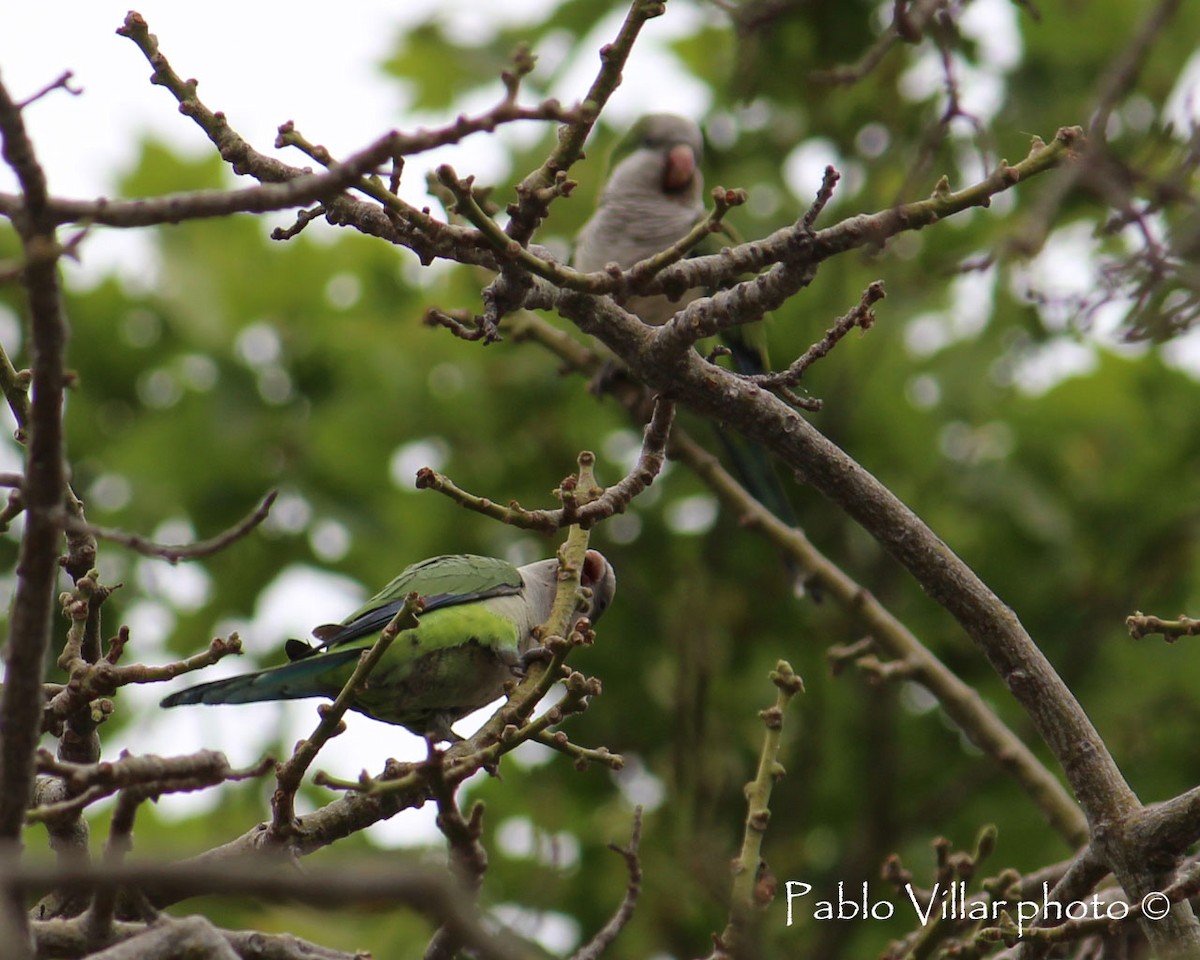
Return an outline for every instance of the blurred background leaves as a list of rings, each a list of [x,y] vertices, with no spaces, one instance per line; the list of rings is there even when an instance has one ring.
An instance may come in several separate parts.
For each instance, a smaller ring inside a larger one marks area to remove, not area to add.
[[[476,307],[482,275],[443,264],[422,271],[408,252],[318,222],[288,243],[271,242],[261,222],[243,217],[154,230],[154,273],[138,288],[114,278],[70,292],[71,366],[80,374],[67,416],[73,482],[94,522],[181,540],[231,525],[273,486],[282,496],[264,530],[222,554],[175,572],[103,545],[102,578],[125,584],[105,609],[109,632],[150,603],[159,615],[133,634],[132,653],[150,660],[192,654],[229,625],[251,620],[281,570],[333,571],[373,591],[410,561],[444,552],[479,552],[525,560],[553,552],[554,541],[492,523],[412,486],[416,468],[430,464],[479,494],[541,507],[582,448],[598,452],[602,480],[616,481],[631,461],[640,434],[613,403],[596,399],[533,344],[466,345],[419,322],[426,307]],[[1128,639],[1122,619],[1135,609],[1196,613],[1200,468],[1200,351],[1187,335],[1160,346],[1122,343],[1121,303],[1083,324],[1068,295],[1095,290],[1099,259],[1128,250],[1128,233],[1098,233],[1107,213],[1092,189],[1068,191],[1036,256],[962,272],[1030,234],[1055,183],[1047,176],[949,222],[825,264],[813,285],[776,314],[769,336],[777,364],[789,362],[880,278],[889,294],[869,335],[850,337],[804,381],[826,404],[812,422],[894,490],[1012,606],[1089,711],[1143,800],[1164,799],[1200,781],[1193,650]],[[603,679],[605,694],[568,728],[573,739],[622,752],[630,762],[619,776],[532,751],[466,791],[488,802],[486,904],[560,948],[600,927],[622,895],[625,867],[604,845],[627,840],[633,803],[646,804],[643,901],[615,956],[698,956],[724,922],[724,899],[761,732],[756,712],[773,701],[766,672],[783,656],[804,676],[809,693],[792,704],[765,852],[777,877],[803,879],[824,892],[877,879],[883,857],[896,850],[923,882],[938,834],[965,848],[985,821],[1000,827],[994,865],[1030,869],[1069,855],[1011,781],[983,760],[919,689],[876,687],[852,671],[831,677],[824,649],[862,636],[852,612],[796,596],[774,550],[720,512],[696,477],[672,467],[630,511],[593,535],[618,570],[620,590],[594,648],[580,652],[574,665]],[[821,223],[927,195],[943,173],[957,189],[1062,125],[1089,122],[1099,78],[1126,44],[1143,7],[1117,0],[1041,5],[1041,20],[1002,0],[964,4],[950,46],[965,107],[984,124],[986,137],[960,118],[937,143],[928,136],[946,107],[940,54],[930,42],[898,47],[855,86],[818,85],[810,74],[856,61],[877,39],[892,5],[824,1],[673,3],[694,26],[671,49],[709,96],[707,181],[749,189],[751,201],[733,215],[743,236],[760,237],[800,216],[832,162],[844,178]],[[528,95],[597,53],[585,45],[622,5],[565,0],[523,26],[491,30],[438,18],[398,38],[385,72],[415,95],[414,108],[448,118],[464,103],[488,102],[518,40],[545,54]],[[793,496],[807,536],[887,606],[1045,756],[1001,684],[963,634],[870,539],[799,484]],[[1184,4],[1113,116],[1108,139],[1115,156],[1165,176],[1187,151],[1187,133],[1171,115],[1200,26],[1200,7]],[[332,946],[401,958],[420,955],[421,923],[399,914],[359,917],[343,925],[297,910],[211,904],[219,923],[290,931]],[[220,806],[159,819],[151,807],[138,819],[138,852],[171,855],[231,839],[263,816],[263,784],[224,787]],[[877,954],[908,922],[784,926],[779,902],[765,925],[773,956]],[[127,197],[228,184],[219,160],[186,161],[150,140],[121,185]],[[602,154],[621,124],[599,126],[575,196],[557,205],[539,241],[563,251],[591,210]],[[154,696],[119,707],[103,732],[108,756],[160,723]],[[503,138],[512,158],[496,199],[545,155],[554,130]],[[17,288],[0,288],[0,337],[19,366],[27,362]],[[385,836],[371,831],[317,855],[313,865],[402,840],[403,824]],[[275,663],[289,628],[261,623],[249,659]],[[377,771],[406,733],[370,725]],[[414,828],[415,855],[441,859],[439,843]],[[1164,230],[1195,213],[1183,202],[1158,214]],[[14,568],[16,531],[0,538],[2,567]],[[226,746],[205,738],[172,749]],[[4,230],[0,257],[15,253]]]

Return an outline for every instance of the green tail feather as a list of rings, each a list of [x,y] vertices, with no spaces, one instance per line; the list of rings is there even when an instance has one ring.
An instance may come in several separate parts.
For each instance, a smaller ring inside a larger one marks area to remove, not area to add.
[[[725,430],[717,429],[717,437],[733,463],[735,474],[750,494],[787,526],[798,526],[797,515],[773,459],[762,446]],[[747,337],[748,332],[742,328],[734,328],[724,334],[723,341],[729,350],[735,371],[744,375],[755,375],[767,372],[765,345],[755,341],[756,337]],[[761,338],[761,330],[752,332]]]
[[[161,701],[161,707],[196,704],[231,704],[304,698],[336,695],[338,685],[330,683],[329,672],[344,664],[356,660],[363,651],[356,648],[310,658],[248,674],[201,684],[170,695]]]

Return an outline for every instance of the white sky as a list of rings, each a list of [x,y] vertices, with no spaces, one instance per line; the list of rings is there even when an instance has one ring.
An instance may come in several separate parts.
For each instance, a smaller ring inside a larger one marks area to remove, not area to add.
[[[283,16],[278,5],[212,0],[201,8],[171,0],[146,0],[137,6],[173,67],[183,77],[200,79],[199,95],[210,108],[225,111],[234,129],[261,151],[270,153],[278,125],[290,118],[307,137],[341,155],[360,148],[387,130],[445,122],[450,117],[413,115],[402,85],[376,68],[394,48],[404,26],[425,20],[432,10],[460,36],[487,36],[496,21],[518,24],[537,20],[556,0],[514,0],[482,9],[476,0],[344,0],[335,7],[309,0],[291,3]],[[55,92],[24,112],[54,195],[87,198],[110,192],[116,173],[133,165],[141,137],[148,132],[190,154],[213,150],[197,126],[179,114],[170,93],[149,83],[150,67],[132,41],[114,34],[129,8],[127,0],[45,0],[0,4],[0,75],[12,94],[21,100],[70,69],[82,97]],[[705,88],[678,67],[661,42],[692,28],[698,15],[694,7],[680,2],[646,28],[606,118],[620,124],[652,108],[702,116],[708,97]],[[616,3],[597,32],[575,51],[552,43],[542,50],[534,82],[558,78],[549,93],[568,103],[581,99],[597,69],[599,44],[614,37],[626,7]],[[424,169],[449,161],[485,181],[504,174],[505,156],[486,137],[475,137],[465,151],[445,150],[411,165],[405,180],[412,198],[423,190]],[[132,247],[114,231],[97,231],[84,248],[84,278],[113,267],[129,270]],[[490,105],[500,90],[498,80],[493,91],[466,106],[475,110]],[[0,168],[0,190],[14,190],[12,171]],[[294,149],[280,155],[299,166],[310,162]],[[69,279],[81,269],[68,266]],[[133,253],[134,270],[142,255]]]
[[[376,65],[390,53],[405,25],[424,21],[432,10],[462,33],[486,34],[485,22],[527,22],[540,16],[551,0],[517,0],[481,13],[475,0],[343,0],[331,21],[329,5],[306,0],[288,5],[286,17],[273,5],[210,0],[201,12],[172,0],[147,0],[138,6],[177,73],[200,80],[199,94],[211,108],[225,110],[234,128],[262,151],[269,150],[279,123],[292,118],[309,137],[339,153],[360,147],[386,130],[440,119],[406,114],[406,100],[393,79],[382,80]],[[177,114],[170,94],[148,84],[149,66],[131,41],[115,35],[129,4],[110,0],[51,0],[41,3],[8,3],[0,11],[0,70],[9,89],[21,98],[71,69],[86,96],[53,95],[25,113],[56,194],[87,196],[105,190],[115,169],[128,166],[136,154],[138,134],[148,131],[194,151],[211,150],[197,127]],[[614,120],[627,119],[651,108],[697,113],[706,105],[702,87],[674,67],[659,43],[694,23],[694,9],[677,4],[668,16],[650,22],[612,107]],[[595,42],[567,70],[555,94],[568,103],[582,96],[598,64]],[[557,67],[567,50],[545,49],[535,79]],[[624,12],[619,4],[600,30],[610,40]],[[663,95],[652,103],[644,96],[650,75]],[[12,189],[8,170],[0,176],[3,189]]]

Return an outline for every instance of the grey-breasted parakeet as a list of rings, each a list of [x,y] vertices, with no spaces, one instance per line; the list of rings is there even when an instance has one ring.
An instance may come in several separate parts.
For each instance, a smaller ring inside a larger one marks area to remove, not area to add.
[[[576,236],[573,264],[583,272],[601,271],[612,262],[625,270],[665,249],[686,235],[705,215],[701,167],[704,137],[694,121],[672,114],[650,114],[642,117],[613,149],[609,176],[599,195],[597,210]],[[797,524],[794,510],[775,469],[761,447],[719,430],[718,436],[743,484],[765,507],[790,526]],[[729,327],[720,337],[739,374],[761,374],[768,369],[765,335],[761,324]],[[647,324],[659,326],[707,290],[690,290],[674,303],[664,295],[631,297],[624,306]],[[727,232],[703,240],[692,254],[715,253],[736,240]]]
[[[642,117],[618,143],[611,154],[609,176],[599,196],[597,210],[576,236],[573,263],[577,269],[587,272],[601,271],[611,262],[625,269],[658,253],[682,238],[705,214],[703,199],[703,178],[700,169],[703,153],[703,138],[699,127],[689,119],[669,114],[652,114]],[[703,291],[693,291],[674,303],[664,296],[631,298],[625,307],[649,325],[660,325]]]
[[[340,624],[329,624],[315,628],[316,646],[292,639],[285,646],[290,663],[252,673],[198,685],[166,697],[161,706],[239,703],[317,697],[335,698],[354,670],[360,656],[403,605],[409,592],[417,592],[425,602],[418,626],[399,633],[350,705],[361,713],[439,740],[456,739],[449,724],[503,695],[503,685],[533,645],[532,630],[549,617],[557,587],[558,560],[549,558],[519,567],[500,559],[468,555],[447,555],[412,564]],[[602,554],[589,549],[581,573],[581,584],[591,591],[587,609],[578,614],[596,622],[612,600],[616,584],[614,570]]]

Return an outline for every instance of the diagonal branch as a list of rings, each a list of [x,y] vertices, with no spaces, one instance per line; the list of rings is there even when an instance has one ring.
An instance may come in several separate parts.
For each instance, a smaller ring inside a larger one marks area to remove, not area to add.
[[[399,632],[416,626],[416,615],[420,609],[420,599],[416,593],[409,593],[402,606],[383,629],[372,646],[363,650],[354,670],[333,702],[319,706],[320,720],[312,735],[298,744],[291,758],[279,766],[277,773],[277,788],[272,797],[272,821],[269,833],[271,841],[281,842],[297,832],[294,800],[304,775],[326,743],[345,729],[343,717],[373,670],[377,667]]]
[[[879,648],[905,668],[906,677],[926,688],[969,739],[1022,787],[1056,832],[1075,848],[1088,840],[1088,825],[1077,804],[1060,781],[987,704],[874,596],[816,548],[801,530],[787,525],[756,501],[716,458],[682,430],[672,432],[669,456],[694,471],[739,518],[742,526],[760,534],[794,560],[811,586],[860,616]],[[602,363],[595,353],[540,318],[526,315],[515,333],[515,339],[534,339],[573,368],[590,377]],[[634,414],[642,405],[641,390],[618,393],[618,399]]]

